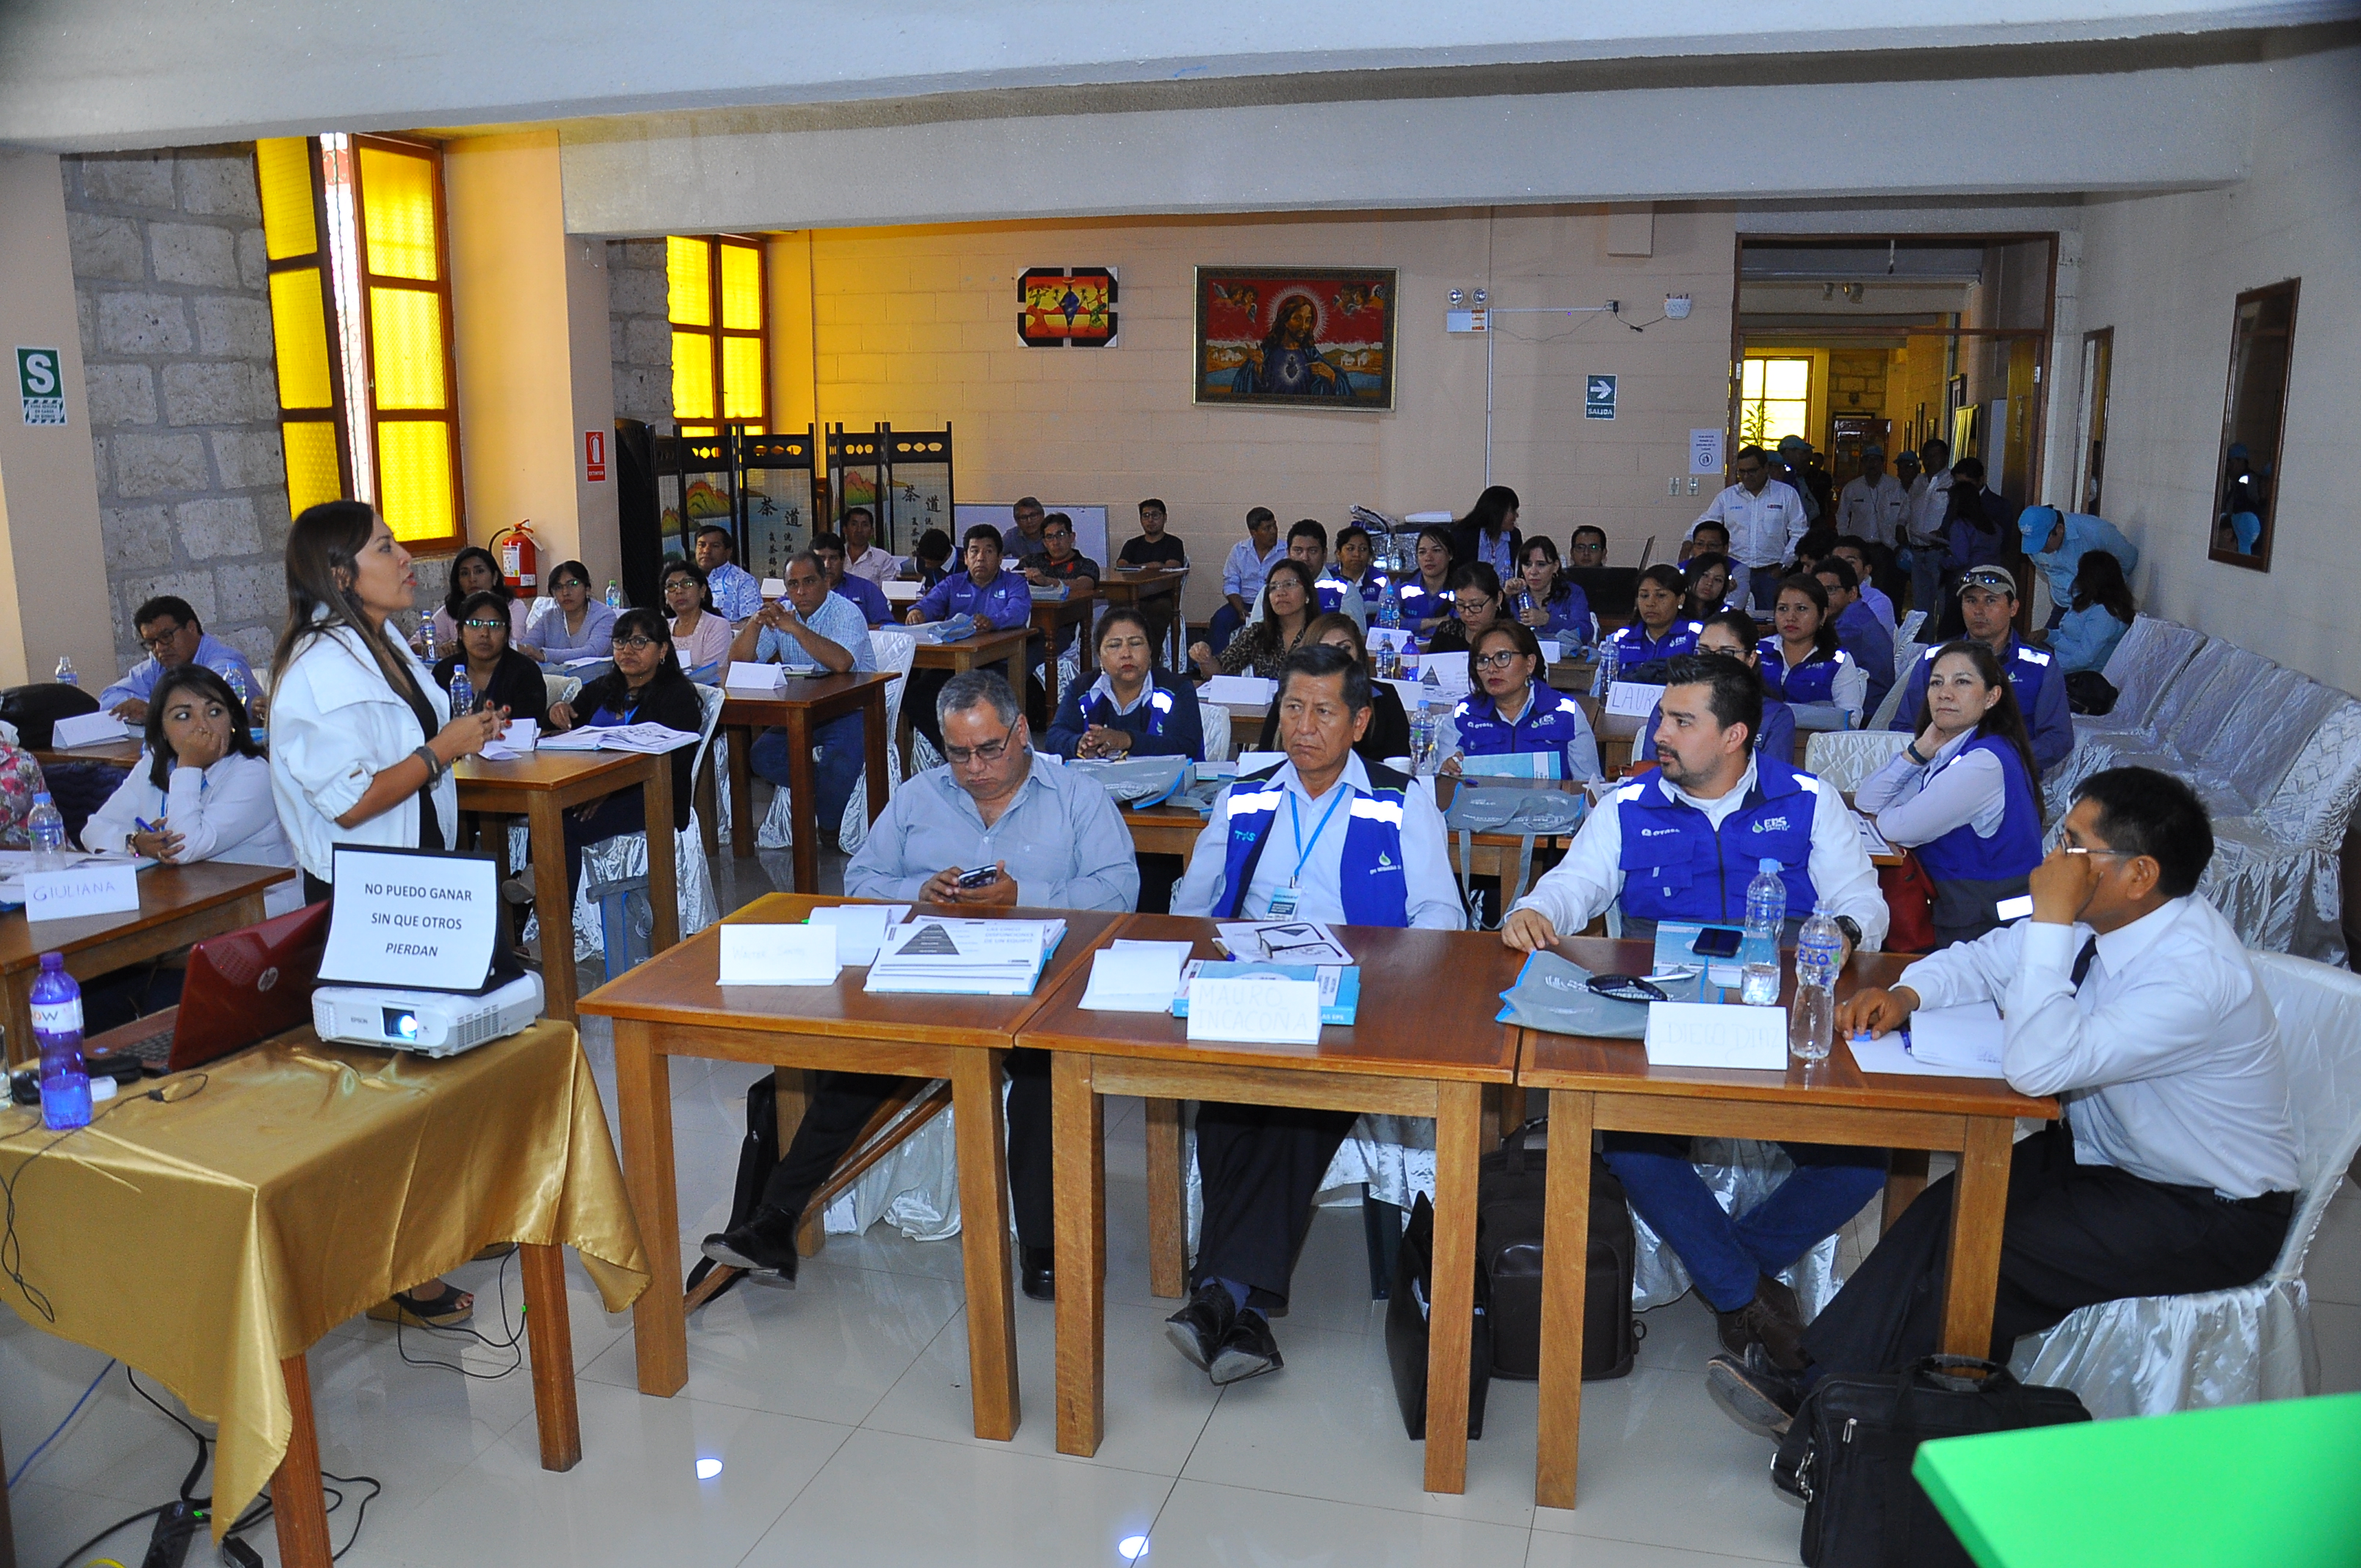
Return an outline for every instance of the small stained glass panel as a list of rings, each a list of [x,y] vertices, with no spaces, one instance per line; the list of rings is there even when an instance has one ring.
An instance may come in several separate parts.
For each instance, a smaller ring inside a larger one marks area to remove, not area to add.
[[[759,250],[750,245],[724,243],[720,251],[720,301],[723,327],[755,331],[763,325],[761,289],[761,258]]]
[[[319,249],[313,175],[308,140],[302,137],[274,137],[257,141],[258,175],[268,258],[273,260],[311,254]]]
[[[763,411],[763,355],[761,339],[753,337],[730,336],[723,342],[724,405],[722,417],[733,420],[761,420]]]
[[[338,433],[334,422],[327,420],[286,421],[281,424],[291,514],[299,514],[308,507],[343,497],[343,487],[337,456]]]
[[[334,398],[319,271],[307,268],[271,274],[269,279],[280,404],[286,409],[326,409],[333,406]]]
[[[384,420],[378,424],[379,508],[394,537],[406,542],[448,538],[455,531],[450,442],[447,423],[438,421]]]
[[[440,300],[434,293],[418,290],[374,287],[369,291],[376,401],[380,410],[438,410],[447,407]]]
[[[669,320],[676,325],[709,326],[712,323],[708,268],[708,240],[670,236],[667,244]]]
[[[365,144],[357,151],[368,271],[379,275],[424,280],[439,278],[434,165],[430,159]]]
[[[708,421],[716,417],[710,338],[702,332],[675,331],[673,334],[673,408],[676,421]]]

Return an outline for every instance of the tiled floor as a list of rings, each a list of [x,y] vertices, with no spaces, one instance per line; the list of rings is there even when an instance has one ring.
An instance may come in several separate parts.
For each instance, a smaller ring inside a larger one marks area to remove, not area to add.
[[[1298,1310],[1277,1326],[1289,1364],[1282,1374],[1217,1391],[1165,1344],[1145,1282],[1145,1196],[1137,1103],[1111,1106],[1107,1441],[1087,1462],[1054,1453],[1050,1307],[1016,1301],[1025,1420],[1012,1443],[981,1442],[970,1433],[958,1245],[906,1243],[885,1228],[831,1242],[793,1292],[741,1286],[693,1321],[688,1388],[669,1401],[637,1395],[628,1317],[609,1317],[577,1269],[571,1295],[585,1459],[563,1476],[540,1470],[527,1374],[486,1380],[404,1361],[432,1355],[490,1374],[511,1356],[357,1320],[339,1328],[311,1356],[326,1467],[385,1483],[344,1565],[784,1567],[807,1564],[1121,1565],[1127,1552],[1158,1567],[1444,1564],[1483,1568],[1675,1568],[1795,1560],[1800,1514],[1768,1487],[1765,1448],[1715,1413],[1700,1386],[1712,1323],[1694,1298],[1652,1311],[1633,1374],[1586,1388],[1582,1508],[1570,1513],[1532,1507],[1533,1386],[1496,1381],[1463,1497],[1421,1491],[1421,1448],[1402,1439],[1382,1353],[1382,1307],[1367,1303],[1359,1216],[1350,1208],[1322,1212],[1297,1274]],[[20,1563],[46,1568],[107,1521],[171,1497],[193,1449],[186,1435],[129,1392],[118,1367],[12,1492]],[[747,1067],[681,1063],[674,1074],[684,1260],[726,1213]],[[0,1440],[17,1466],[73,1404],[104,1360],[0,1313]],[[2361,1389],[2361,1199],[2349,1190],[2334,1205],[2309,1268],[2326,1389]],[[474,1264],[458,1277],[479,1295],[478,1328],[500,1338],[495,1267]],[[722,883],[733,905],[787,875],[769,855]],[[102,1554],[137,1563],[146,1527],[112,1538]],[[330,1519],[337,1543],[354,1529],[350,1503]],[[250,1537],[268,1563],[278,1559],[268,1527]],[[719,1475],[698,1480],[698,1460],[719,1460]],[[600,1040],[586,1043],[610,1085]]]

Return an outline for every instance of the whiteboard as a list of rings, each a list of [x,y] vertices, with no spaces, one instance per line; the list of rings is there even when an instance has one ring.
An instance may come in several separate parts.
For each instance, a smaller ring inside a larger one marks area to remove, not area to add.
[[[1111,565],[1107,531],[1107,508],[1104,505],[1081,505],[1043,500],[1044,512],[1064,512],[1075,526],[1075,551],[1098,564],[1103,572]],[[968,527],[986,523],[1006,532],[1014,527],[1013,503],[961,503],[954,506],[957,532],[953,540],[955,553],[961,549]]]

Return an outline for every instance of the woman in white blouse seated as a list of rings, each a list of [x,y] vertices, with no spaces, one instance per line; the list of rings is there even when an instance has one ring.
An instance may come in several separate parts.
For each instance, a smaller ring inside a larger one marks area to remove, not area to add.
[[[2043,861],[2042,798],[2026,729],[2010,681],[1987,644],[1964,639],[1938,652],[1928,680],[1925,727],[1905,750],[1860,785],[1854,801],[1890,841],[1913,850],[1936,888],[1932,917],[1938,948],[1974,940],[2025,913],[1998,907],[2027,894],[2029,872]]]
[[[220,674],[193,662],[166,673],[150,696],[143,755],[140,762],[84,825],[81,842],[90,851],[130,851],[172,864],[215,860],[245,864],[294,867],[296,855],[279,820],[271,794],[269,764],[253,740],[243,707]],[[277,884],[266,894],[266,914],[276,916],[302,906],[302,885],[299,877]]]

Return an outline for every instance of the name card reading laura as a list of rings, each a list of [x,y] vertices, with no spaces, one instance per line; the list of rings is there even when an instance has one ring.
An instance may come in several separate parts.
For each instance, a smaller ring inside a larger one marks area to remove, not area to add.
[[[368,850],[341,846],[336,849],[331,927],[319,977],[325,982],[465,992],[479,990],[486,981],[500,925],[495,865],[489,858],[406,850]]]

